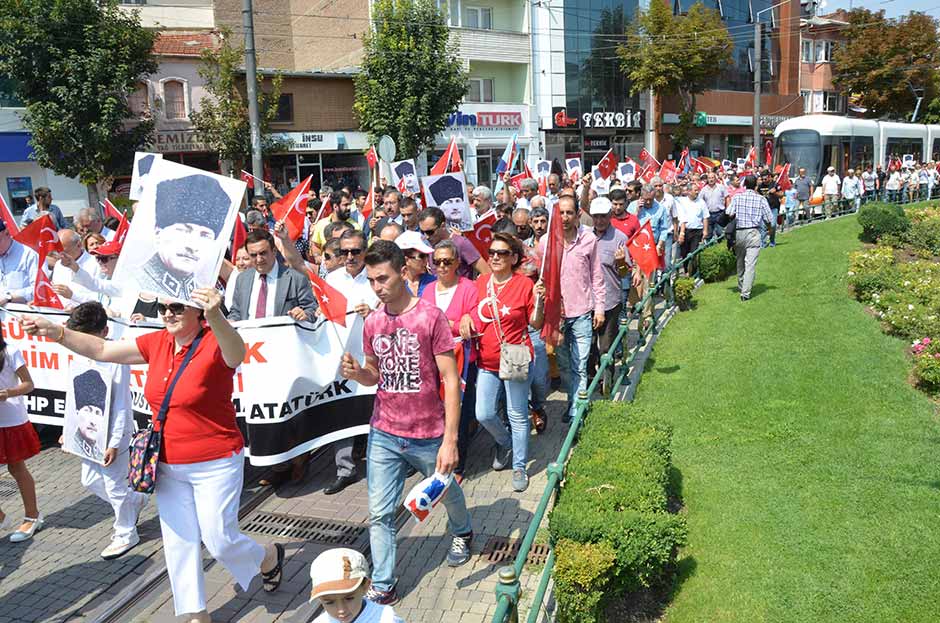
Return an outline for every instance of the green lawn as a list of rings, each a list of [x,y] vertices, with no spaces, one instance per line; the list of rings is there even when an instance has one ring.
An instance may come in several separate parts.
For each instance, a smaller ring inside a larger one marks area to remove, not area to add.
[[[665,622],[891,622],[940,621],[940,443],[933,403],[906,383],[909,366],[901,340],[883,335],[878,325],[846,292],[847,252],[858,248],[858,227],[853,217],[801,229],[781,237],[778,247],[761,252],[753,300],[742,304],[734,290],[735,280],[705,286],[697,292],[698,309],[674,317],[657,344],[652,362],[639,387],[636,406],[663,415],[674,427],[673,460],[682,477],[682,496],[689,525],[689,544],[681,553],[678,586],[665,614]]]

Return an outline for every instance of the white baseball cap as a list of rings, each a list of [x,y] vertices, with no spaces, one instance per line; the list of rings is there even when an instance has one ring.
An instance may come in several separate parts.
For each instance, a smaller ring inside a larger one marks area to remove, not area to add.
[[[833,166],[829,166],[831,167],[828,167],[827,171],[835,171],[835,168]]]
[[[310,597],[311,601],[325,595],[336,594],[345,594],[356,590],[369,576],[369,566],[364,556],[358,551],[346,548],[335,548],[322,552],[311,564],[310,572],[312,585]]]
[[[424,239],[420,232],[412,231],[405,231],[396,238],[395,243],[402,251],[412,249],[428,255],[433,253],[433,249]]]
[[[611,201],[606,197],[597,197],[591,201],[589,213],[591,215],[606,215],[610,213],[611,209]]]

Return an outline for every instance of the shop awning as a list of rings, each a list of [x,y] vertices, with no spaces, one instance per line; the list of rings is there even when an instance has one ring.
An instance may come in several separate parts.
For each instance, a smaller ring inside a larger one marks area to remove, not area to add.
[[[0,162],[24,162],[30,160],[32,154],[32,150],[29,144],[30,133],[26,132],[9,132],[5,133],[0,133]]]

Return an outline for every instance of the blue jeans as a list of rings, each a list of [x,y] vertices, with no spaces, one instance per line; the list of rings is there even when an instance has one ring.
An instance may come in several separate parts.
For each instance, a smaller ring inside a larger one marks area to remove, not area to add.
[[[563,373],[567,372],[568,413],[570,417],[574,417],[575,401],[579,392],[587,389],[588,382],[587,366],[593,334],[592,319],[592,311],[574,318],[564,318],[561,327],[564,340],[557,350],[558,363]]]
[[[530,363],[529,379],[521,381],[504,381],[499,378],[498,373],[480,369],[478,373],[477,384],[476,417],[478,421],[492,436],[500,448],[512,448],[513,460],[513,469],[526,469],[528,454],[528,441],[530,430],[530,423],[528,415],[529,380],[532,375],[532,367]],[[504,388],[507,401],[507,414],[511,430],[507,430],[498,414],[492,397],[496,395],[500,387]]]
[[[397,581],[395,574],[397,551],[395,520],[397,510],[402,501],[403,491],[408,465],[412,466],[427,477],[434,473],[438,451],[442,443],[442,438],[418,439],[400,437],[372,428],[370,432],[367,453],[367,476],[370,523],[370,543],[373,568],[372,583],[378,590],[387,591],[394,587]],[[442,501],[448,514],[448,527],[453,535],[465,535],[471,532],[472,527],[463,492],[457,483],[453,482],[448,488]]]
[[[545,342],[538,331],[530,327],[528,333],[534,349],[534,358],[530,370],[530,403],[533,409],[539,410],[543,408],[549,392],[549,381],[548,377],[549,367]]]

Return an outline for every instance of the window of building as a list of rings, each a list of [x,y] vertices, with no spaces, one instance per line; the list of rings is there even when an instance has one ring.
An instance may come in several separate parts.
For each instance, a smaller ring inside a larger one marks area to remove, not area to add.
[[[801,61],[803,62],[810,63],[814,62],[813,40],[803,40],[801,43]]]
[[[803,99],[803,109],[804,113],[812,113],[812,92],[807,90],[801,90],[800,94]]]
[[[833,92],[825,92],[823,99],[823,112],[844,112],[844,99],[840,94]]]
[[[465,12],[463,26],[467,28],[489,30],[493,28],[492,23],[492,8],[486,7],[466,7]]]
[[[187,119],[184,85],[181,81],[175,80],[169,80],[163,83],[164,98],[164,109],[166,119]]]
[[[277,110],[276,115],[273,120],[275,122],[293,122],[293,97],[291,93],[281,93],[277,105]]]
[[[489,78],[470,78],[469,85],[466,101],[471,102],[494,102],[494,80]]]
[[[141,82],[136,85],[135,89],[128,98],[128,106],[132,114],[137,117],[144,115],[149,112],[149,100],[148,87],[145,82]]]
[[[815,43],[815,62],[819,63],[828,62],[831,60],[832,42],[827,40],[817,40]]]

